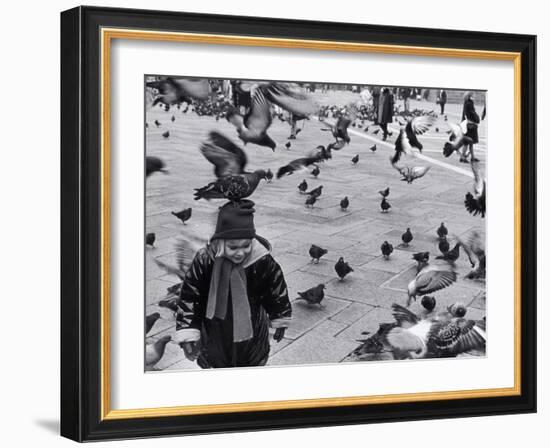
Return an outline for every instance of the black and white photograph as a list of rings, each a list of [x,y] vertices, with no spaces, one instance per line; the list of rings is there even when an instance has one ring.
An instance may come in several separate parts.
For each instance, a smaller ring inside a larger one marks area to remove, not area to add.
[[[408,360],[487,356],[486,277],[486,229],[487,91],[417,86],[362,85],[262,80],[206,78],[176,75],[146,75],[144,79],[145,187],[145,370],[154,372],[195,369]]]

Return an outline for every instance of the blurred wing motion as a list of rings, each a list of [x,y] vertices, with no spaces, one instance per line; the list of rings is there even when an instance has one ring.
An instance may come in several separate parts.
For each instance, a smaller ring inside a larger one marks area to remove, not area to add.
[[[218,178],[230,175],[234,175],[242,173],[247,163],[247,156],[243,149],[234,143],[229,139],[220,133],[212,130],[209,134],[209,140],[201,145],[200,150],[206,159],[214,165],[215,169],[215,174]]]
[[[183,102],[190,102],[194,99],[199,100],[207,100],[211,94],[211,88],[207,79],[203,79],[195,80],[191,79],[166,77],[156,81],[147,82],[145,86],[156,89],[159,93],[155,98],[152,104],[153,106],[161,102],[165,104],[171,105]]]
[[[272,82],[261,86],[267,97],[271,102],[296,115],[308,116],[318,112],[318,107],[309,96],[301,92],[292,89],[290,85],[285,83]]]
[[[400,129],[400,131],[395,143],[395,152],[392,161],[392,165],[398,162],[403,154],[410,155],[414,155],[413,147],[422,152],[423,146],[418,139],[417,136],[425,133],[432,126],[435,121],[435,117],[428,115],[416,117],[407,121],[406,125]]]
[[[465,136],[463,131],[460,125],[455,123],[447,122],[449,127],[450,131],[449,141],[445,143],[443,149],[443,153],[445,157],[450,157],[455,151],[459,151],[462,146],[468,144],[474,143],[470,137]]]
[[[394,163],[392,158],[390,158],[393,167],[401,174],[402,178],[401,180],[411,184],[413,181],[422,177],[430,170],[431,166],[417,166],[409,167],[411,166],[400,167]]]
[[[175,265],[171,265],[156,258],[154,258],[155,263],[169,274],[178,276],[182,281],[197,252],[207,244],[207,240],[203,238],[192,236],[184,238],[180,238],[176,241],[175,248]]]
[[[318,155],[311,155],[313,156],[296,159],[290,162],[290,163],[279,168],[277,172],[277,178],[280,178],[285,175],[289,175],[297,171],[305,168],[310,165],[318,162],[323,159]]]
[[[448,263],[441,264],[432,264],[426,265],[408,285],[408,292],[409,298],[406,306],[410,305],[411,299],[415,298],[416,295],[422,295],[429,294],[447,287],[456,281],[457,277],[457,273],[452,265]]]

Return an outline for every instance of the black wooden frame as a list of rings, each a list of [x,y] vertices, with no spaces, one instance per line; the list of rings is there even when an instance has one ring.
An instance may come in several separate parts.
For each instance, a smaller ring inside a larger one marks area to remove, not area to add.
[[[79,441],[149,437],[154,436],[287,428],[535,412],[536,408],[536,42],[536,36],[478,32],[260,18],[88,7],[79,7],[61,13],[61,310],[61,435]],[[306,39],[513,52],[521,52],[521,228],[521,395],[516,396],[319,408],[135,419],[101,420],[100,359],[100,292],[100,231],[101,227],[100,180],[100,31],[101,27],[239,35],[296,39]]]

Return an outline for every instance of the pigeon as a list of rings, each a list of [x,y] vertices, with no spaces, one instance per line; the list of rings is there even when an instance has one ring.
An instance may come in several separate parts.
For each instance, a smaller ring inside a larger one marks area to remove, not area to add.
[[[428,264],[418,272],[415,278],[408,285],[408,295],[407,308],[413,299],[416,300],[416,295],[422,295],[429,294],[449,286],[457,280],[457,274],[452,265],[448,263],[444,263],[442,264]]]
[[[318,198],[321,196],[323,187],[322,184],[314,189],[306,193],[307,195],[312,196],[316,198]]]
[[[295,300],[305,300],[308,304],[313,305],[318,304],[316,305],[322,306],[321,303],[324,297],[324,292],[325,286],[324,284],[320,284],[303,292],[298,292],[299,297]]]
[[[412,166],[400,167],[392,163],[392,165],[402,176],[402,181],[406,181],[410,185],[413,181],[422,177],[430,170],[431,166]]]
[[[450,314],[440,314],[435,318],[431,317],[424,319],[416,315],[406,308],[393,303],[392,309],[397,325],[386,327],[386,333],[383,339],[398,359],[406,359],[455,357],[459,354],[475,350],[485,350],[486,341],[485,324],[483,320],[479,321],[470,320],[459,317],[454,317]]]
[[[313,263],[318,264],[321,257],[327,254],[328,250],[320,247],[314,244],[312,244],[309,250],[309,255],[311,256],[312,260]]]
[[[298,91],[292,88],[290,84],[279,82],[270,82],[266,83],[262,83],[261,87],[265,95],[268,100],[298,117],[302,117],[306,118],[318,112],[318,107],[313,101],[309,95]],[[301,130],[297,130],[297,133]]]
[[[308,196],[308,197],[305,202],[306,207],[310,207],[309,208],[313,207],[313,206],[317,200],[317,197],[315,196]]]
[[[350,142],[350,138],[348,132],[348,128],[352,121],[348,118],[341,115],[337,120],[336,125],[331,125],[326,123],[330,128],[322,128],[323,131],[331,131],[332,134],[336,141],[343,141],[349,144]]]
[[[155,342],[151,344],[146,345],[145,352],[145,364],[147,368],[151,368],[158,363],[164,354],[166,347],[167,343],[171,341],[171,335],[166,335],[159,339]]]
[[[269,168],[266,172],[266,173],[265,177],[268,183],[271,183],[273,179],[274,176],[272,171]]]
[[[467,313],[467,309],[465,305],[464,304],[460,302],[456,302],[448,307],[447,310],[451,315],[451,316],[460,318],[464,317]]]
[[[272,118],[269,103],[259,86],[254,86],[251,90],[251,104],[249,112],[243,117],[236,108],[231,109],[226,116],[226,119],[236,127],[239,138],[245,143],[253,143],[261,146],[265,146],[275,150],[276,144],[267,133],[268,128],[272,125]]]
[[[160,314],[157,312],[154,313],[146,316],[145,321],[145,334],[147,335],[151,330],[156,321],[160,318]]]
[[[408,246],[411,241],[413,240],[413,236],[410,230],[410,228],[407,228],[406,232],[402,234],[402,240],[405,246]]]
[[[377,145],[375,144],[369,148],[373,153],[377,151]]]
[[[471,265],[474,269],[467,274],[465,278],[472,279],[484,279],[486,276],[486,259],[485,244],[480,235],[479,231],[473,229],[467,236],[462,239],[458,238],[460,243],[468,257]]]
[[[379,191],[379,193],[383,198],[387,198],[389,196],[390,192],[390,188],[388,186],[386,189],[382,190]]]
[[[147,177],[156,172],[161,172],[165,174],[169,173],[165,167],[165,164],[163,160],[157,157],[151,156],[147,156],[145,166],[146,164],[146,177]]]
[[[443,221],[437,230],[437,234],[440,240],[441,239],[446,238],[448,234],[448,230],[444,224]]]
[[[170,133],[169,131],[165,131],[162,135],[164,138],[168,138],[170,134]]]
[[[171,265],[157,258],[154,258],[155,263],[162,269],[171,275],[177,276],[180,280],[184,280],[186,274],[189,269],[196,254],[200,249],[206,247],[208,242],[206,239],[194,236],[186,235],[185,238],[177,238],[174,249],[176,265]],[[171,294],[179,288],[175,285],[168,290],[169,294]]]
[[[175,121],[175,117],[176,116],[172,115],[171,120],[173,123]]]
[[[385,197],[383,197],[380,205],[382,212],[383,213],[387,213],[390,208],[391,208],[391,204],[388,202],[387,201]]]
[[[330,151],[333,150],[337,151],[343,148],[346,144],[347,143],[343,140],[337,140],[339,141],[332,142],[327,145],[327,149]]]
[[[445,157],[450,157],[455,151],[457,152],[465,145],[469,145],[473,143],[473,140],[469,137],[465,135],[461,128],[460,124],[448,123],[451,132],[449,137],[449,141],[445,142],[443,149],[443,153]]]
[[[421,300],[421,305],[427,312],[431,312],[435,309],[436,305],[436,299],[432,296],[424,295]]]
[[[204,78],[199,80],[180,78],[166,77],[156,81],[147,82],[146,86],[156,89],[159,93],[154,100],[152,104],[154,106],[159,103],[164,104],[168,109],[170,105],[185,102],[189,104],[192,99],[201,100],[207,100],[211,94],[211,89],[208,80]]]
[[[148,233],[147,232],[145,240],[147,246],[148,245],[152,247],[154,247],[154,244],[156,237],[155,233]]]
[[[341,256],[335,265],[335,270],[341,282],[350,272],[353,272],[353,270],[349,265],[346,261],[345,263],[343,256],[342,258]]]
[[[177,212],[172,211],[171,214],[178,218],[184,225],[191,217],[192,215],[192,208],[187,208]]]
[[[464,203],[467,211],[474,216],[480,215],[484,219],[486,212],[486,181],[481,176],[478,162],[471,162],[471,166],[474,177],[474,193],[466,192]]]
[[[346,211],[349,206],[349,200],[347,196],[340,201],[340,204],[341,210]]]
[[[288,142],[285,144],[286,149],[289,150],[290,150],[291,146],[291,142],[290,141],[286,141]]]
[[[422,152],[423,146],[418,140],[416,136],[424,133],[431,127],[435,120],[435,117],[429,115],[419,116],[408,120],[406,125],[400,128],[400,131],[395,143],[395,152],[393,157],[391,160],[394,166],[400,159],[403,154],[414,155],[413,148],[415,148]]]
[[[377,129],[373,131],[373,134],[376,135],[379,133],[380,129]]]
[[[358,163],[359,159],[359,154],[356,154],[351,160],[354,165],[356,165]]]
[[[294,172],[321,161],[321,157],[318,153],[307,157],[300,158],[293,160],[289,163],[279,168],[277,172],[277,177],[278,179],[285,175],[290,175],[294,173]]]
[[[308,185],[305,179],[298,185],[298,191],[299,189],[300,193],[305,193],[307,191],[308,187]]]
[[[324,161],[332,159],[332,144],[329,144],[327,148],[326,148],[322,145],[317,146],[316,151],[317,149],[317,155],[319,156],[320,160]]]
[[[161,125],[161,123],[157,120],[155,120],[155,125],[158,127],[162,126]]]
[[[259,184],[260,180],[266,178],[266,170],[256,170],[253,172],[246,172],[247,157],[242,148],[235,144],[229,139],[223,135],[215,131],[211,131],[209,135],[209,140],[201,145],[200,149],[205,158],[211,162],[214,166],[214,170],[217,180],[201,188],[195,189],[194,198],[198,200],[203,198],[208,200],[213,199],[225,198],[235,202],[250,196],[255,191]]]
[[[437,132],[439,132],[439,128],[437,127],[435,127],[435,132],[439,133]]]
[[[413,253],[412,258],[413,259],[418,262],[425,262],[429,261],[430,252],[428,251],[423,252]]]
[[[439,249],[441,252],[443,254],[449,251],[450,247],[448,240],[447,241],[446,237],[442,237],[438,245]]]
[[[382,245],[381,246],[381,251],[385,259],[387,260],[393,251],[393,245],[389,243],[387,242],[389,241],[384,241]]]
[[[316,164],[315,166],[311,173],[316,179],[320,173],[320,170],[318,166]]]
[[[459,242],[455,244],[455,246],[450,250],[445,252],[441,255],[437,256],[436,259],[440,259],[453,263],[459,258],[460,252],[460,244]]]

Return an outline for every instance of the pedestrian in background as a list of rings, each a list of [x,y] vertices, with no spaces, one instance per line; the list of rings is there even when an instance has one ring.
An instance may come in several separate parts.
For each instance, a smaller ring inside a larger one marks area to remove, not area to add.
[[[372,97],[374,116],[374,123],[378,125],[378,123],[379,102],[381,93],[381,88],[378,86],[373,86],[372,89]]]
[[[386,141],[388,134],[390,137],[393,133],[388,130],[388,124],[393,122],[394,104],[394,96],[387,87],[383,87],[379,102],[378,115],[378,123],[383,131],[383,140]]]
[[[441,89],[437,98],[437,104],[439,104],[440,108],[440,115],[443,115],[445,110],[445,106],[447,101],[447,94],[446,90],[442,89]]]
[[[471,139],[472,143],[464,146],[464,151],[459,161],[466,163],[468,162],[467,157],[469,154],[471,162],[475,162],[479,160],[474,155],[474,144],[479,143],[478,129],[478,125],[480,122],[480,118],[476,111],[474,103],[474,93],[468,90],[464,95],[464,99],[462,115],[462,119],[466,129],[465,135]]]

